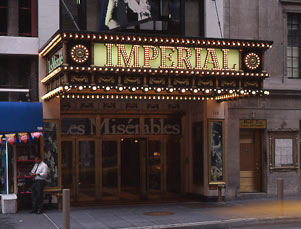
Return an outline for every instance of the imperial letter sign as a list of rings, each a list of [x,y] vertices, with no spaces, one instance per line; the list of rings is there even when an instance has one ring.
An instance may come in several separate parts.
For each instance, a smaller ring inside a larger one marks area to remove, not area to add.
[[[98,43],[94,45],[94,61],[96,66],[111,67],[141,68],[162,69],[177,69],[200,70],[219,70],[223,71],[228,70],[235,71],[239,71],[239,50],[235,49],[211,48],[184,47],[168,46],[133,45],[129,44],[118,44]]]

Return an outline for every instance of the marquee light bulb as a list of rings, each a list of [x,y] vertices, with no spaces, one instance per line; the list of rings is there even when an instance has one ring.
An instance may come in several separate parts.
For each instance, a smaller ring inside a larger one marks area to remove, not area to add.
[[[173,88],[170,88],[169,91],[170,92],[172,93],[174,90]]]
[[[92,85],[92,90],[94,90],[94,92],[97,88],[98,87],[94,85],[93,87]]]
[[[149,88],[145,87],[147,88],[144,88],[144,91],[147,92],[149,91]]]
[[[207,89],[206,88],[205,93],[209,93],[210,91],[211,90]]]
[[[108,86],[104,89],[107,91],[111,90],[110,89],[110,87]]]
[[[198,92],[198,89],[194,89],[193,92],[196,93]]]
[[[119,91],[123,91],[123,87],[119,87],[118,89]]]
[[[265,96],[266,95],[269,95],[271,93],[268,91],[264,91]]]
[[[83,86],[79,86],[78,88],[79,90],[83,90]]]

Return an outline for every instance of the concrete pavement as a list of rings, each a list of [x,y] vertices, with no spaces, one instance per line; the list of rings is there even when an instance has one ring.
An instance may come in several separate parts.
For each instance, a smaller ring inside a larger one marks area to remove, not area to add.
[[[219,203],[189,202],[184,202],[157,204],[124,205],[122,206],[104,206],[84,208],[71,208],[71,229],[130,228],[228,228],[234,226],[251,226],[253,225],[274,222],[291,222],[300,223],[301,229],[301,201],[300,197],[296,197],[285,200],[281,205],[277,200],[269,199],[244,200]],[[43,228],[62,228],[63,221],[62,216],[62,212],[55,210],[47,210],[43,215],[30,214],[26,212],[22,211],[16,214],[0,215],[0,228],[20,228],[24,229]]]

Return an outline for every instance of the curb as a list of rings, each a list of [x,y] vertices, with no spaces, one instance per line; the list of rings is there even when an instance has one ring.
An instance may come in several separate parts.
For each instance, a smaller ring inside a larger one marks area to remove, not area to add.
[[[135,227],[123,228],[126,229],[153,229],[174,228],[195,228],[202,229],[225,228],[229,228],[243,226],[253,226],[265,224],[278,223],[290,223],[295,222],[293,223],[300,222],[301,224],[301,217],[290,217],[281,216],[277,217],[255,218],[241,218],[222,220],[207,221],[191,223],[176,224],[160,225],[147,226],[139,227]]]

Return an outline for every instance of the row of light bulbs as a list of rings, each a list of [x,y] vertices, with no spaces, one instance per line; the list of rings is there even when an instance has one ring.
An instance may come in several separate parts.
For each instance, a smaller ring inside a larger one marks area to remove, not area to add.
[[[250,93],[245,93],[241,94],[235,93],[233,94],[228,94],[226,95],[205,97],[201,96],[192,96],[170,95],[115,95],[117,94],[112,95],[106,94],[108,95],[100,95],[78,94],[74,94],[60,95],[61,98],[72,99],[125,99],[146,100],[177,100],[194,101],[207,100],[225,101],[227,100],[241,98],[246,96],[250,96]]]
[[[217,89],[193,89],[194,94],[200,91],[201,91],[207,94],[211,92],[217,92],[215,93],[220,94],[225,91],[229,94],[223,94],[219,96],[213,97],[214,96],[208,98],[210,98],[218,100],[222,100],[231,98],[236,97],[253,95],[260,94],[269,95],[269,91],[263,90],[235,90],[229,89],[231,90]],[[63,99],[66,96],[62,94],[69,91],[72,89],[72,86],[65,85],[64,87],[61,86],[49,92],[42,97],[43,100],[47,100],[58,95],[64,96]],[[118,87],[118,90],[121,91],[125,89],[128,89],[134,92],[139,89],[136,87]],[[182,97],[186,100],[185,97],[190,98],[197,98],[192,100],[198,100],[198,98],[207,98],[209,97],[191,96],[179,96]],[[143,89],[147,89],[143,91],[147,92],[151,89],[153,89],[158,92],[165,89],[163,88],[145,88]],[[107,95],[88,95],[94,98],[100,98],[99,96],[101,96],[101,98],[104,98],[103,96],[109,96]],[[82,90],[86,88],[87,86],[83,86],[82,85],[73,88],[78,88],[78,90]],[[109,91],[115,88],[108,86],[104,87],[103,88],[107,91]],[[146,96],[150,96],[153,100],[155,95],[145,95],[144,95],[143,99],[151,98]],[[184,93],[190,89],[181,88],[180,90],[183,94]],[[178,90],[180,89],[174,88],[168,88],[169,92],[173,92],[174,90]],[[168,95],[165,97],[170,98],[175,97],[175,98],[179,95]],[[93,90],[100,86],[88,86],[89,89],[90,88]],[[122,97],[123,98],[122,96],[127,96],[127,95],[114,95],[115,97],[113,98],[119,98],[118,96]],[[137,95],[128,95],[130,96],[132,96],[128,98],[136,98]],[[158,97],[157,95],[157,98],[165,98],[164,95]],[[78,95],[76,98],[80,98],[78,96],[86,96],[84,95]],[[66,95],[67,97],[66,98],[70,98],[70,95]],[[75,98],[74,95],[72,98]],[[128,97],[123,97],[126,98]]]
[[[194,70],[185,70],[163,69],[154,69],[132,68],[115,68],[109,67],[111,68],[105,67],[90,67],[66,66],[65,65],[64,70],[79,71],[101,71],[105,72],[109,71],[114,72],[112,71],[119,72],[131,72],[136,73],[134,72],[143,73],[154,73],[169,74],[167,73],[176,74],[189,74],[204,75],[208,75],[229,76],[233,76],[260,77],[269,77],[269,73],[264,73],[242,72],[235,72],[235,70],[231,69],[227,71],[213,70],[204,71]]]
[[[211,89],[201,88],[203,89],[197,88],[184,88],[166,87],[168,88],[160,87],[135,87],[115,86],[104,86],[88,85],[90,86],[82,85],[76,86],[69,85],[65,85],[63,90],[69,90],[73,88],[78,90],[81,91],[88,88],[89,89],[93,91],[95,91],[98,89],[102,89],[108,92],[108,91],[113,90],[119,90],[117,91],[121,92],[124,90],[128,90],[134,92],[138,90],[141,90],[145,92],[150,92],[148,91],[152,90],[159,93],[163,91],[166,91],[171,93],[175,91],[180,91],[181,93],[190,92],[188,91],[195,93],[202,92],[207,94],[211,92],[213,92],[219,94],[226,92],[230,94],[237,93],[243,94],[246,93],[250,93],[254,95],[258,93],[264,93],[267,95],[268,91],[260,90],[256,90],[228,89]]]
[[[216,98],[212,97],[190,96],[182,96],[162,95],[94,95],[74,94],[70,94],[64,95],[64,94],[59,96],[62,98],[73,99],[121,99],[150,100],[191,100],[195,101],[200,100],[213,100]]]
[[[96,40],[113,41],[142,42],[160,43],[179,44],[183,44],[190,45],[188,44],[199,45],[210,45],[222,46],[241,47],[272,48],[272,46],[269,42],[243,41],[216,40],[204,40],[185,38],[153,37],[147,37],[124,35],[117,35],[95,34],[66,33],[63,33],[63,38],[76,39],[87,39]]]
[[[100,68],[92,67],[94,68],[88,67],[80,67],[66,66],[65,65],[64,70],[79,70],[86,71],[84,70],[92,71],[90,70],[97,71],[116,71],[120,71],[125,72],[123,71],[140,72],[157,72],[161,73],[165,72],[172,73],[175,71],[173,70],[167,70],[147,69],[142,70],[140,69],[126,69],[124,68],[120,69],[108,68],[104,68],[98,67]],[[222,71],[188,71],[192,74],[210,75],[231,76],[238,76],[255,77],[253,76],[260,77],[269,77],[269,73],[250,73],[227,71],[228,72]],[[59,68],[52,72],[41,80],[42,83],[46,83],[52,78],[61,72],[62,68],[60,66]],[[181,74],[185,72],[184,71],[180,71],[176,70],[175,72],[176,74],[181,73]]]

